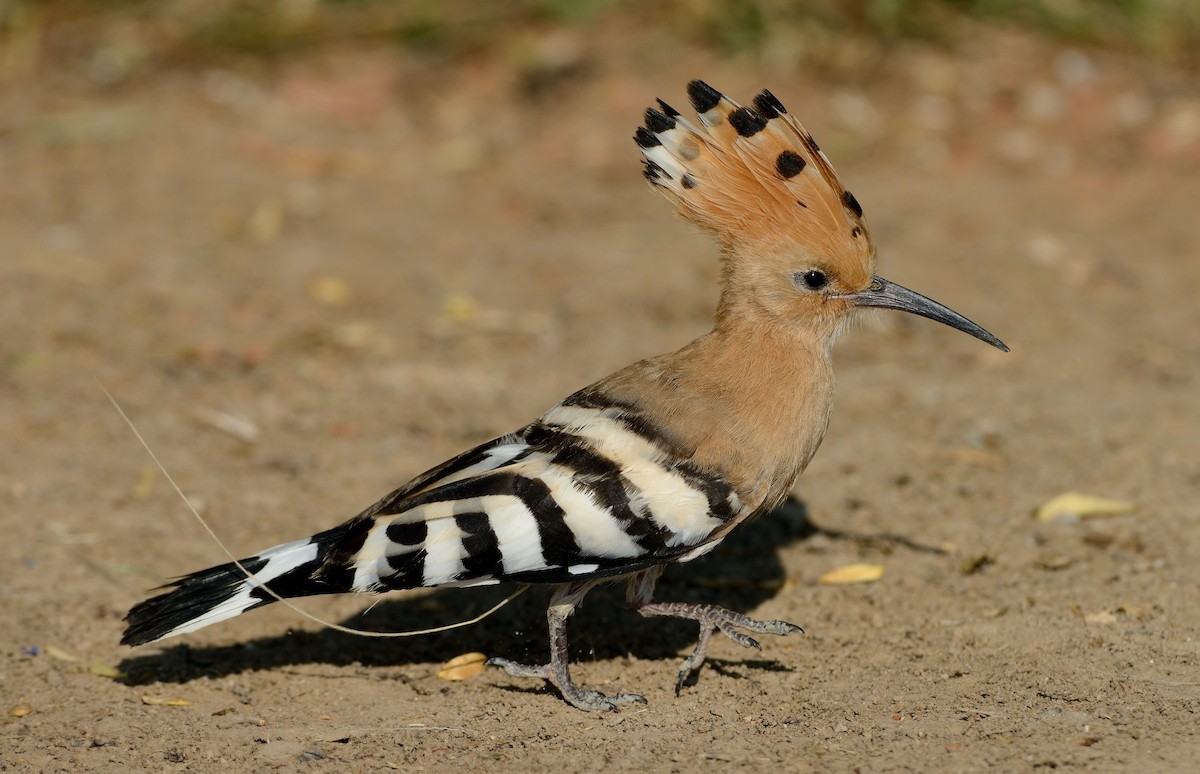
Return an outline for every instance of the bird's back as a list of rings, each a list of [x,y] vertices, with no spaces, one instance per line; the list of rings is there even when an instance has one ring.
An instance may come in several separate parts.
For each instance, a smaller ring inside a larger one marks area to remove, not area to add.
[[[697,553],[747,513],[734,487],[718,473],[698,466],[672,442],[672,433],[651,420],[636,404],[611,399],[592,388],[571,396],[523,429],[464,454],[466,467],[450,469],[416,493],[383,500],[359,518],[370,521],[368,534],[354,557],[354,590],[369,591],[442,585],[479,585],[507,580],[553,583],[621,575]]]

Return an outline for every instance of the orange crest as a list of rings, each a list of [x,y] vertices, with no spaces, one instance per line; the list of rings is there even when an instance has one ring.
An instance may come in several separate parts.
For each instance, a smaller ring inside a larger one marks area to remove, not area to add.
[[[788,252],[801,251],[820,261],[873,272],[875,253],[859,202],[842,185],[829,161],[808,132],[767,89],[754,98],[752,107],[739,105],[698,79],[688,84],[687,92],[701,124],[696,127],[663,101],[645,112],[645,127],[639,127],[634,137],[645,158],[645,177],[677,205],[680,215],[715,232],[725,248],[742,253],[746,247]]]

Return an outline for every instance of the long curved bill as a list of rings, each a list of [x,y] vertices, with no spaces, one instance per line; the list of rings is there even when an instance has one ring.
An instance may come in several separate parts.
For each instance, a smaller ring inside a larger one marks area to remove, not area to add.
[[[977,338],[1007,353],[1010,348],[985,329],[945,306],[927,297],[875,275],[871,284],[866,290],[843,296],[859,306],[887,308],[908,312],[943,323]]]

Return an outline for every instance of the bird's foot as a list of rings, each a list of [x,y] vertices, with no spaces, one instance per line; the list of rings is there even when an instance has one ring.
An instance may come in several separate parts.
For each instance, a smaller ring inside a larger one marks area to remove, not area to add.
[[[742,646],[761,650],[760,642],[738,629],[743,629],[759,634],[769,634],[781,636],[804,632],[801,627],[782,620],[759,620],[718,606],[705,604],[651,602],[637,607],[640,613],[647,616],[662,616],[682,618],[699,622],[700,634],[696,648],[684,661],[679,669],[676,687],[677,696],[705,662],[707,648],[713,632],[718,630]]]
[[[583,711],[616,711],[620,705],[634,703],[647,703],[646,698],[638,694],[624,693],[608,696],[598,691],[580,688],[571,679],[565,669],[559,670],[552,663],[539,666],[526,665],[503,658],[491,658],[486,663],[491,666],[501,667],[508,675],[519,677],[531,677],[542,678],[557,688],[568,703]]]
[[[745,647],[752,647],[761,651],[761,645],[753,638],[737,630],[744,629],[757,633],[784,636],[795,633],[804,633],[803,627],[781,620],[760,620],[720,607],[704,605],[695,606],[705,609],[698,620],[704,625],[714,626],[727,636]]]

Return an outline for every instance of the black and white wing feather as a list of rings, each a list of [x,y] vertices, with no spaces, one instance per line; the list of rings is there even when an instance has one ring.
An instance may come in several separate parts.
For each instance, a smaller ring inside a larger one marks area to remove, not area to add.
[[[367,513],[373,524],[354,561],[354,590],[373,591],[443,585],[469,586],[506,581],[554,583],[622,575],[698,552],[738,511],[732,488],[691,468],[686,460],[674,459],[628,408],[572,405],[569,400],[520,432],[484,446],[449,469],[420,489],[389,497]]]

